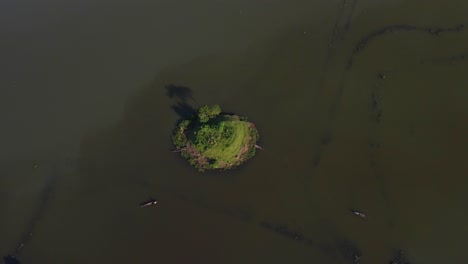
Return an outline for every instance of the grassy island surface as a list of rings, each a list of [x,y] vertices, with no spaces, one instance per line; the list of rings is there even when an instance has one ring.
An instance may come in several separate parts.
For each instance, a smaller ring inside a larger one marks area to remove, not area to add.
[[[197,115],[191,118],[183,120],[179,123],[173,134],[172,139],[177,151],[181,153],[191,164],[201,171],[208,169],[229,169],[241,164],[251,157],[255,155],[256,148],[259,148],[256,144],[259,138],[259,134],[253,123],[247,121],[247,118],[231,114],[223,114],[217,104],[212,106],[204,106],[199,109]]]

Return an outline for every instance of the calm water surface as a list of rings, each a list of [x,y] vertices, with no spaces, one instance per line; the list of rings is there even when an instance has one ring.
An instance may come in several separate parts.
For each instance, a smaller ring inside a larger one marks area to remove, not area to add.
[[[374,1],[368,0],[296,1],[185,1],[6,1],[0,2],[0,117],[3,123],[0,132],[0,255],[12,254],[24,242],[18,257],[25,263],[353,263],[353,254],[362,254],[361,263],[387,263],[397,250],[403,249],[411,263],[467,263],[468,212],[466,206],[468,131],[468,1]],[[198,173],[171,150],[170,135],[184,105],[195,106],[218,103],[225,111],[246,115],[257,124],[264,149],[251,162],[231,172]],[[140,209],[137,205],[151,195],[159,200],[157,207]],[[369,219],[353,217],[349,209],[365,211]],[[185,87],[186,94],[171,94],[168,87]]]

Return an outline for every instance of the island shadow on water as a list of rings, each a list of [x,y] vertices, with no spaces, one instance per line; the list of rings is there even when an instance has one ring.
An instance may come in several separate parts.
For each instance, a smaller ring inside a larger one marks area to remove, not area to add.
[[[194,100],[192,89],[188,87],[184,86],[177,85],[171,84],[169,84],[165,86],[166,92],[166,96],[167,96],[171,99],[178,99],[184,102],[188,102],[188,99]]]
[[[169,98],[174,100],[174,102],[171,106],[171,108],[179,117],[178,121],[189,118],[197,114],[196,108],[190,104],[189,100],[196,102],[193,96],[192,89],[185,86],[181,86],[170,84],[165,86],[166,94]]]

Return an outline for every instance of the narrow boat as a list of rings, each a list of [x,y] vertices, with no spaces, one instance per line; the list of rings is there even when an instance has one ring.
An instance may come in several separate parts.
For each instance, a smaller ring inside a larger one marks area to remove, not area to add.
[[[154,199],[150,197],[151,198],[147,201],[140,203],[140,207],[144,207],[152,205],[156,205],[157,204],[157,200]]]
[[[367,217],[364,213],[351,209],[351,211],[353,214],[362,218],[367,218]]]

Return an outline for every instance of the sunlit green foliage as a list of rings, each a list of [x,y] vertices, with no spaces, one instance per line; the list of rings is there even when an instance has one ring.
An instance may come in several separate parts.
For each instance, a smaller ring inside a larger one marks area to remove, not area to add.
[[[176,147],[182,150],[182,155],[189,160],[189,162],[200,170],[209,169],[225,169],[234,167],[242,163],[255,154],[255,145],[258,139],[258,132],[253,124],[246,121],[247,118],[234,115],[221,115],[221,108],[217,105],[212,106],[204,106],[198,112],[198,119],[183,120],[179,124],[173,135],[173,142]]]

